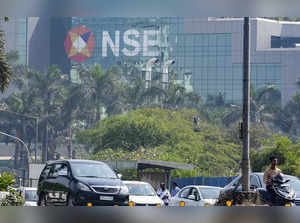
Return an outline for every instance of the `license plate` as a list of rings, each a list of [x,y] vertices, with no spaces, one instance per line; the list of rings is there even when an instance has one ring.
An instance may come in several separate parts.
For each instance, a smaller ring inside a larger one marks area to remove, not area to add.
[[[100,200],[108,201],[112,201],[113,199],[113,197],[111,196],[100,196]]]

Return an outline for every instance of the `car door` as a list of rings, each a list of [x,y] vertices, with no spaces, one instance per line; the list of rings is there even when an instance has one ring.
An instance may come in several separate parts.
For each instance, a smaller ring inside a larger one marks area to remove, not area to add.
[[[190,194],[191,187],[185,187],[187,188],[183,188],[182,191],[179,192],[177,201],[176,206],[180,206],[180,202],[184,202],[185,204],[185,206],[190,206],[190,199],[189,201],[188,197]]]
[[[67,199],[67,195],[70,191],[69,187],[70,183],[70,172],[68,167],[66,163],[56,163],[52,169],[50,171],[47,183],[48,182],[47,199],[50,203],[59,205],[60,204],[65,203]]]
[[[57,175],[56,178],[56,183],[57,189],[56,191],[59,195],[59,202],[64,203],[66,203],[68,194],[71,192],[70,186],[71,178],[70,169],[67,163],[62,163],[56,166]]]
[[[189,206],[203,206],[200,195],[199,190],[195,187],[191,187],[188,198],[189,202]]]
[[[47,165],[43,170],[40,175],[38,183],[38,195],[40,195],[40,193],[45,193],[46,188],[47,184],[47,179],[50,171],[53,166],[54,165]]]
[[[52,165],[47,165],[43,171],[42,172],[40,176],[39,181],[38,191],[39,197],[42,193],[44,196],[46,197],[44,197],[47,202],[48,203],[52,202],[51,201],[48,195],[51,190],[51,184],[52,184],[50,175],[54,167],[53,163]],[[41,198],[40,196],[39,198]]]

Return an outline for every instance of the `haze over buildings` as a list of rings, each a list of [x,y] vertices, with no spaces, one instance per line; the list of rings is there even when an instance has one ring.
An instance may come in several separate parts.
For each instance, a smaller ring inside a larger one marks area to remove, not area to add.
[[[162,79],[163,65],[167,60],[174,60],[175,64],[169,67],[169,81],[173,78],[179,83],[200,94],[204,99],[211,95],[222,94],[228,103],[242,103],[242,79],[243,19],[220,19],[216,18],[192,19],[175,17],[135,18],[95,18],[91,17],[81,18],[30,18],[13,19],[3,27],[6,33],[7,49],[20,51],[20,58],[19,63],[28,65],[42,72],[55,63],[66,75],[72,73],[78,64],[92,65],[98,63],[104,68],[116,65],[124,66],[131,64],[145,71],[144,64],[152,58],[158,58],[160,62],[153,69],[153,78]],[[300,75],[300,22],[281,22],[253,17],[251,21],[251,83],[257,89],[268,85],[276,86],[282,92],[282,105],[286,104],[297,92],[296,80]],[[176,77],[170,76],[173,70]]]

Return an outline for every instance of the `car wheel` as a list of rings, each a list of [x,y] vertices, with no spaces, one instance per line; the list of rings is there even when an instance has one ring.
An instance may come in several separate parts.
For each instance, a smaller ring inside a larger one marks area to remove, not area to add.
[[[46,206],[47,206],[47,203],[45,195],[41,195],[40,201],[40,205],[38,206],[43,206],[41,207]]]
[[[67,202],[67,206],[71,207],[75,206],[74,203],[74,199],[73,199],[71,194],[69,194],[68,197]]]

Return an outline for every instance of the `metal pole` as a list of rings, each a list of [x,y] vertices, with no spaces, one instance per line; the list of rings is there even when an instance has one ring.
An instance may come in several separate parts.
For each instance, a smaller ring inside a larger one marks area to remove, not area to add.
[[[36,132],[35,147],[35,163],[37,163],[37,154],[38,140],[38,118],[36,118]]]
[[[29,151],[28,147],[27,147],[25,142],[19,138],[8,134],[4,132],[1,132],[0,130],[0,134],[10,137],[22,143],[24,146],[26,150],[27,154],[28,162],[29,160]]]
[[[242,190],[246,192],[250,192],[250,183],[249,185],[250,180],[249,178],[250,172],[249,149],[249,136],[250,114],[250,24],[249,17],[244,17],[244,29],[243,64],[243,141],[242,164]]]

